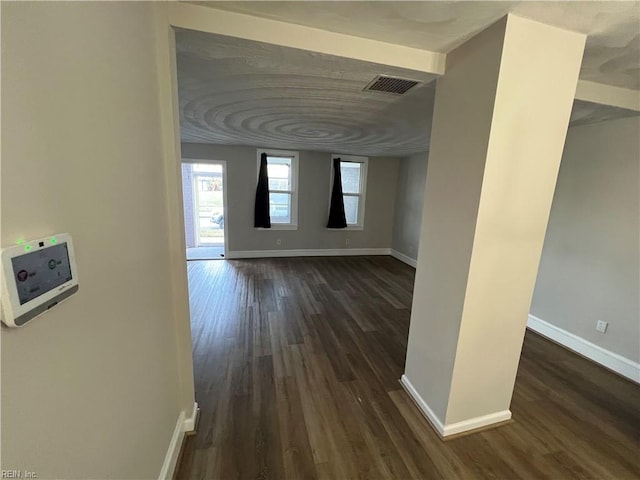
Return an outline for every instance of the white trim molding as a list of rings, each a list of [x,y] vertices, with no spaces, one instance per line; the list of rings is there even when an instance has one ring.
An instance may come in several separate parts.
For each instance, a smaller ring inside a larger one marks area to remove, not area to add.
[[[199,411],[199,408],[197,402],[194,402],[193,408],[190,416],[184,419],[184,433],[191,433],[195,431],[196,427],[196,423]]]
[[[444,425],[438,417],[419,394],[406,376],[402,374],[401,383],[405,390],[416,404],[421,412],[440,436],[443,439],[447,437],[479,429],[495,424],[499,424],[504,422],[510,420],[512,415],[510,410],[506,410],[485,415],[458,422],[452,424]]]
[[[390,254],[391,256],[408,265],[414,268],[417,268],[417,260],[406,255],[396,250],[392,249],[391,248]]]
[[[180,412],[173,434],[171,438],[159,476],[159,480],[171,480],[177,465],[178,458],[180,451],[183,437],[184,437],[185,412]]]
[[[194,402],[193,410],[190,417],[186,417],[185,412],[180,412],[160,471],[159,480],[171,480],[174,475],[179,457],[183,439],[186,432],[193,432],[195,428],[195,423],[199,409],[197,403]]]
[[[605,349],[578,336],[541,319],[533,315],[528,316],[527,328],[595,362],[616,373],[637,383],[640,383],[640,364],[620,355]]]
[[[301,25],[218,9],[211,6],[192,5],[181,2],[166,2],[166,8],[169,22],[172,26],[277,45],[370,62],[440,75],[445,74],[446,54],[349,35]]]
[[[329,202],[327,206],[327,215],[331,214],[330,213],[332,192],[335,175],[333,164],[334,160],[339,159],[343,175],[345,171],[342,168],[349,168],[345,164],[355,164],[359,165],[360,180],[357,192],[343,192],[343,199],[346,197],[358,197],[358,206],[356,215],[357,219],[357,223],[347,223],[346,228],[336,229],[327,228],[327,230],[364,230],[364,226],[366,199],[366,195],[368,179],[368,165],[369,157],[365,156],[346,155],[338,154],[331,154],[331,164],[329,190]]]
[[[271,213],[271,193],[277,194],[290,195],[289,213],[288,217],[289,222],[277,222],[286,217],[276,217],[271,214],[271,228],[275,230],[297,230],[298,226],[298,201],[299,163],[299,152],[291,150],[281,150],[257,148],[257,158],[256,183],[259,179],[262,155],[267,154],[267,164],[288,164],[290,168],[289,183],[289,189],[274,189],[267,185],[267,189],[269,194],[269,212]],[[272,163],[268,160],[272,158]]]
[[[405,390],[412,399],[423,415],[440,436],[444,438],[444,426],[442,422],[419,394],[406,375],[403,374],[400,380],[401,384]]]
[[[466,432],[477,430],[493,425],[501,424],[511,419],[512,415],[510,410],[505,410],[469,419],[451,424],[445,425],[443,437],[446,437]]]
[[[244,251],[230,251],[227,255],[226,259],[260,258],[293,257],[326,256],[358,256],[381,255],[390,255],[390,248],[352,248],[350,249],[307,249],[285,250],[266,250]]]
[[[297,224],[286,224],[272,223],[270,228],[258,227],[254,227],[254,229],[259,230],[271,231],[276,230],[295,230],[299,229]]]

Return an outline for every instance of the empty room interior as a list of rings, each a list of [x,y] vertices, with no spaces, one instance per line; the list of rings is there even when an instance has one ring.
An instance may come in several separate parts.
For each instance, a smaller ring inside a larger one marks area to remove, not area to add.
[[[435,2],[6,2],[1,2],[1,150],[2,328],[0,332],[0,465],[3,478],[74,479],[640,479],[640,2]]]

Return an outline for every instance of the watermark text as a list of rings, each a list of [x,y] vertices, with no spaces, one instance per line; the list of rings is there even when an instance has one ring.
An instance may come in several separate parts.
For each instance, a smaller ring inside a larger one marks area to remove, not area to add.
[[[0,479],[37,479],[38,477],[37,473],[33,471],[25,470],[8,470],[2,469],[4,470],[0,470]]]

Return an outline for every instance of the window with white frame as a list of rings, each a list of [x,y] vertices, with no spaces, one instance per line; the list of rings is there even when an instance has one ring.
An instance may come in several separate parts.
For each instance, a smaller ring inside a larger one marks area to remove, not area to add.
[[[297,228],[297,201],[298,197],[297,193],[298,177],[298,152],[278,150],[258,150],[258,172],[262,153],[267,153],[267,169],[269,181],[269,211],[272,227],[276,229],[293,229]]]
[[[341,175],[344,206],[347,226],[356,229],[363,228],[364,224],[365,203],[368,157],[333,154],[331,159],[340,158]],[[333,185],[333,177],[334,173],[332,167],[331,180],[331,185]]]

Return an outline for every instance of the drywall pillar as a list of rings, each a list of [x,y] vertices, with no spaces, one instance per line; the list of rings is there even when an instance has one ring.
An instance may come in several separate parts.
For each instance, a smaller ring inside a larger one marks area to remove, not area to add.
[[[401,382],[442,437],[505,422],[511,418],[510,404],[548,218],[579,73],[586,36],[514,16],[509,14],[450,53],[447,58],[446,72],[437,82],[432,132],[406,364]]]

